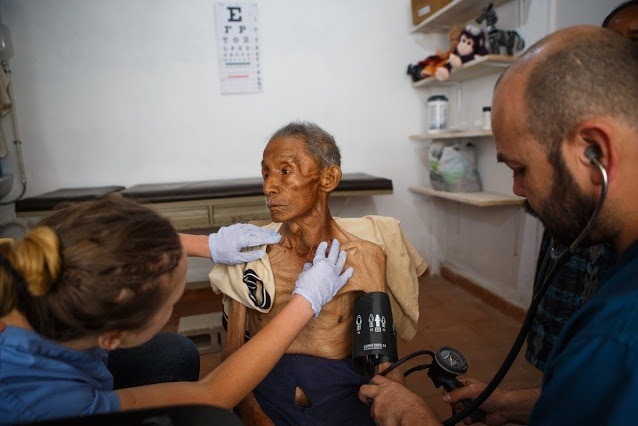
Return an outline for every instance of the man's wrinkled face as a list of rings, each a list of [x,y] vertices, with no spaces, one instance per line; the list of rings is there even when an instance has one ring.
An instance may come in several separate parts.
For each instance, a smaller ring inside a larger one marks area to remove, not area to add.
[[[304,141],[299,137],[282,137],[269,142],[263,153],[262,166],[263,191],[267,198],[267,204],[270,211],[272,220],[276,222],[283,222],[309,215],[317,204],[320,187],[321,170],[317,161],[307,150]]]

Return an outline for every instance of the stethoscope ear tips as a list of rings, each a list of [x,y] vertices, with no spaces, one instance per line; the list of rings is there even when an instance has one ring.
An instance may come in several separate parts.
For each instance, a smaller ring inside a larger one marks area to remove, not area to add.
[[[592,145],[585,150],[585,156],[589,159],[590,163],[594,164],[594,165],[600,160],[601,152],[598,146],[594,145]]]

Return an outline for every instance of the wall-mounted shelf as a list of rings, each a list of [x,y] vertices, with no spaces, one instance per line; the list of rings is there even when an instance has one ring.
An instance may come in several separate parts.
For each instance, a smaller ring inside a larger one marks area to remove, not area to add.
[[[461,192],[451,192],[439,191],[429,187],[410,187],[409,190],[415,193],[437,197],[475,206],[480,207],[516,206],[522,205],[524,201],[524,198],[512,195],[506,195],[487,192],[475,192],[471,193]]]
[[[489,138],[493,136],[491,130],[468,130],[464,131],[456,130],[451,130],[449,131],[433,132],[429,132],[424,134],[414,135],[410,135],[409,139],[416,142],[431,140],[448,140],[453,139],[476,138]]]
[[[413,83],[413,87],[417,88],[431,86],[444,85],[449,82],[462,81],[502,72],[505,68],[513,62],[516,58],[515,56],[503,55],[485,55],[477,58],[462,65],[461,67],[453,69],[448,80],[441,81],[434,77],[429,77]]]
[[[464,25],[478,17],[483,9],[490,3],[496,8],[513,0],[492,0],[488,1],[468,0],[452,0],[451,2],[416,26],[412,27],[412,33],[425,33],[448,32],[454,25]],[[459,67],[452,70],[448,79],[444,81],[431,77],[412,83],[414,88],[436,87],[444,86],[450,83],[465,81],[485,76],[499,74],[517,58],[513,56],[503,55],[485,55],[468,62]],[[506,195],[488,192],[477,192],[467,193],[439,191],[429,187],[409,187],[410,191],[419,194],[441,198],[479,207],[520,206],[525,199],[514,195]],[[409,136],[412,141],[445,140],[469,138],[492,138],[492,132],[480,130],[464,131],[428,132],[424,134]]]
[[[411,33],[422,33],[445,32],[449,31],[452,26],[457,25],[465,25],[468,21],[476,19],[489,2],[473,0],[455,0],[450,3],[419,24],[413,27]],[[511,0],[490,0],[494,5],[495,8]]]

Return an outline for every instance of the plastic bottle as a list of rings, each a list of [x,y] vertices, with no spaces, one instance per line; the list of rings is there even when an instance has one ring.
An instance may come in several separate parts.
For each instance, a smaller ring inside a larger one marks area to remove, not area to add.
[[[482,124],[481,126],[482,130],[488,131],[491,130],[491,106],[484,106],[482,109]]]
[[[432,95],[427,100],[429,122],[429,131],[432,132],[447,130],[448,106],[448,100],[446,96],[442,95]]]

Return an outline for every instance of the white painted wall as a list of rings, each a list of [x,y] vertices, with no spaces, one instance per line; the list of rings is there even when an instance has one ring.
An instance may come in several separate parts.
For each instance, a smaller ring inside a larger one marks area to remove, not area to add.
[[[413,90],[405,67],[446,46],[446,36],[411,35],[410,0],[319,1],[258,0],[264,89],[262,94],[220,95],[213,0],[0,0],[0,16],[11,32],[16,56],[10,61],[28,181],[27,196],[65,187],[75,187],[248,177],[258,176],[261,152],[270,134],[291,120],[312,120],[336,136],[342,151],[344,172],[365,172],[393,179],[395,194],[353,200],[347,205],[335,199],[332,214],[344,216],[379,214],[397,217],[411,241],[437,272],[442,259],[458,271],[524,307],[528,303],[540,231],[539,224],[516,208],[482,209],[412,194],[407,187],[427,184],[427,144],[411,142],[407,136],[424,131],[426,90]],[[569,25],[572,18],[599,24],[610,0],[524,0],[520,13],[518,0],[499,7],[500,27],[517,28],[529,45],[554,28]],[[471,124],[480,117],[481,106],[490,104],[493,76],[463,84],[463,106],[454,119]],[[486,189],[503,193],[511,193],[511,176],[504,166],[496,164],[493,145],[488,141],[478,147],[479,166]],[[1,162],[5,172],[16,173],[15,150]],[[10,217],[13,210],[5,206],[1,216]],[[7,200],[20,191],[17,184]],[[11,134],[6,118],[2,127]]]
[[[601,25],[605,17],[616,7],[625,1],[621,0],[554,0],[555,4],[555,21],[556,29],[567,27],[573,25],[584,24]]]
[[[424,175],[407,135],[419,132],[420,104],[405,73],[407,65],[425,54],[409,33],[411,18],[409,1],[290,1],[280,0],[258,1],[264,89],[262,94],[220,95],[213,0],[0,0],[0,13],[11,32],[16,53],[11,62],[28,182],[27,196],[61,188],[118,184],[128,186],[140,183],[235,178],[259,176],[262,149],[272,132],[294,119],[314,121],[334,135],[342,151],[344,172],[365,172],[393,179],[394,195],[352,200],[344,210],[341,201],[335,201],[334,212],[346,216],[376,213],[398,217],[423,256],[429,233],[415,211],[413,198],[406,187],[422,180]],[[8,172],[15,171],[13,154],[1,163]]]
[[[335,135],[343,150],[345,171],[365,171],[389,174],[396,165],[387,163],[387,154],[410,151],[404,137],[417,120],[418,108],[403,75],[405,65],[420,52],[406,31],[409,17],[408,3],[399,7],[387,1],[368,2],[363,10],[358,2],[267,1],[259,2],[264,83],[264,94],[220,95],[219,88],[213,1],[196,0],[26,1],[1,1],[1,13],[12,32],[16,53],[12,65],[30,186],[28,196],[61,187],[149,182],[258,176],[262,149],[269,135],[280,126],[295,119],[313,120]]]

